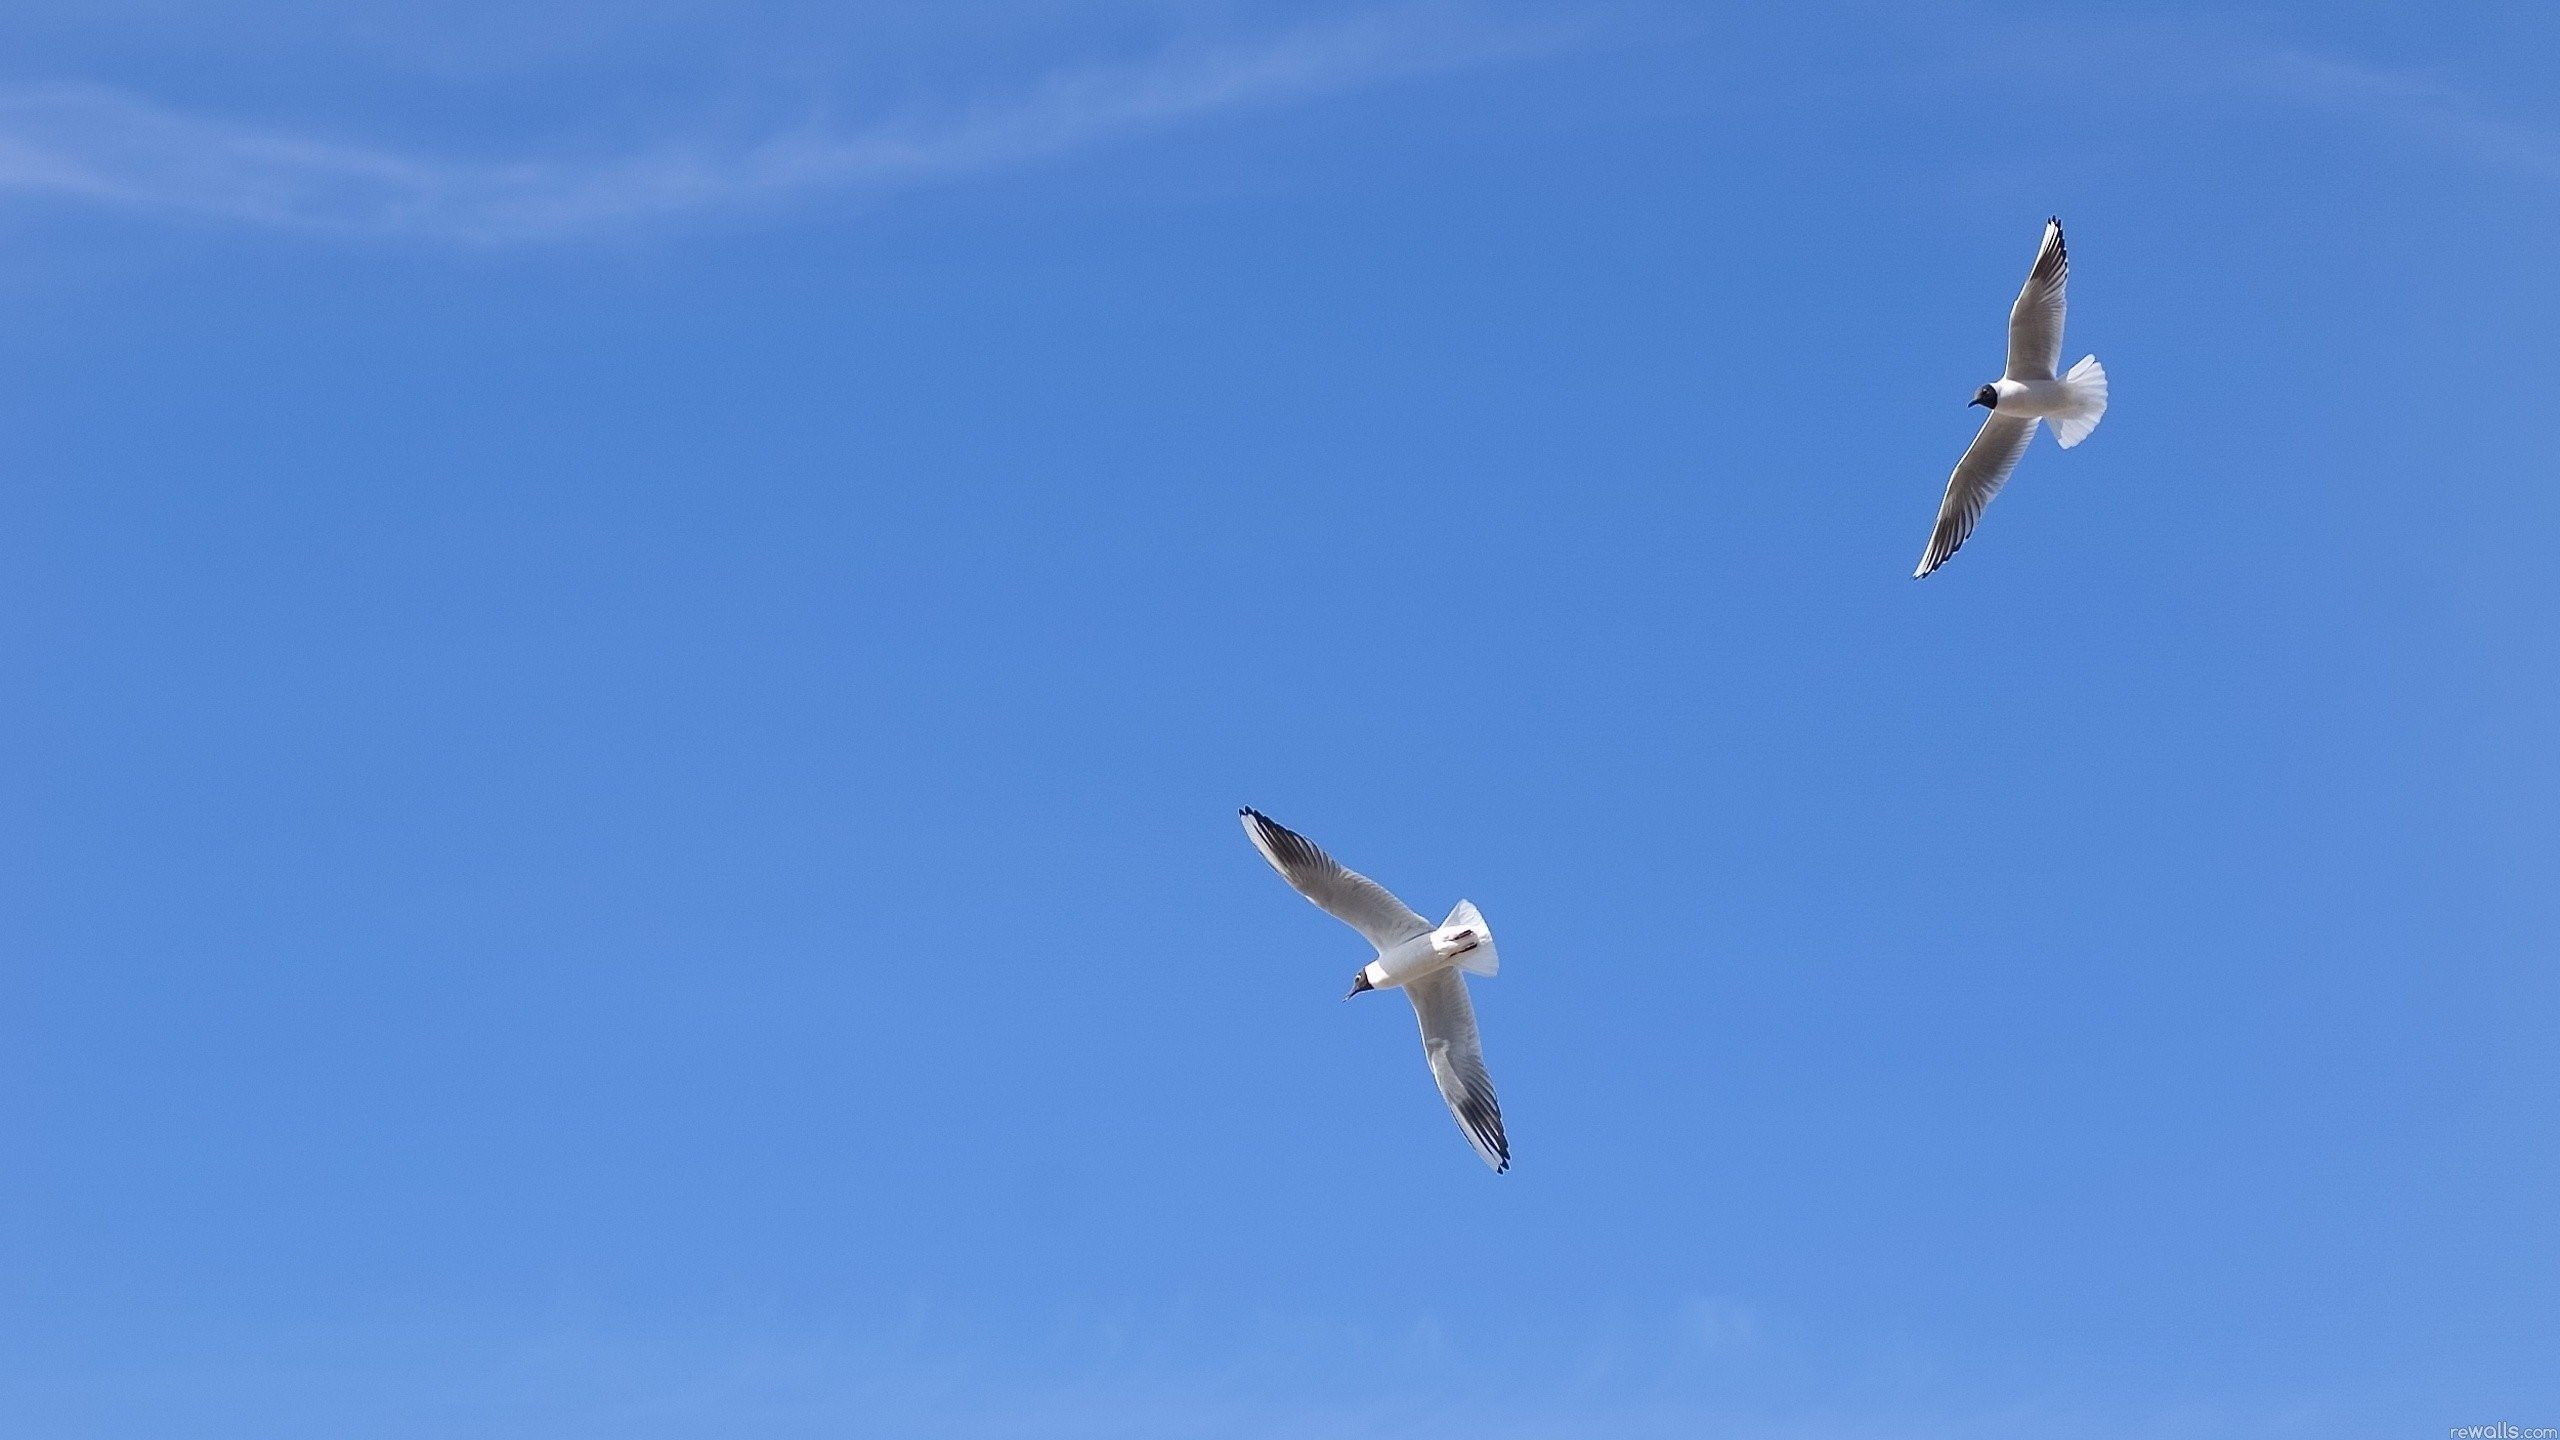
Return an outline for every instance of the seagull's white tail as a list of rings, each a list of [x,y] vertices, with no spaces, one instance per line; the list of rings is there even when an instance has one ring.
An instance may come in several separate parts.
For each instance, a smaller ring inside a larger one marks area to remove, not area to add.
[[[1476,938],[1476,946],[1458,957],[1457,966],[1471,973],[1490,976],[1498,973],[1498,955],[1489,926],[1472,902],[1461,900],[1450,913],[1442,927],[1443,932],[1470,931]]]
[[[2045,417],[2061,447],[2071,448],[2083,440],[2096,428],[2108,406],[2108,383],[2106,373],[2094,355],[2083,357],[2063,378],[2068,390],[2069,408]]]

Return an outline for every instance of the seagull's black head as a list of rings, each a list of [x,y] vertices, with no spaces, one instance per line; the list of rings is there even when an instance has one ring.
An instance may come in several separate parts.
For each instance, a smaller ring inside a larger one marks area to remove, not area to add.
[[[1375,988],[1370,981],[1364,969],[1356,974],[1353,985],[1344,997],[1345,1001],[1358,994]]]
[[[1997,391],[1995,385],[1985,384],[1979,388],[1969,405],[1978,405],[1988,409],[1996,409]]]

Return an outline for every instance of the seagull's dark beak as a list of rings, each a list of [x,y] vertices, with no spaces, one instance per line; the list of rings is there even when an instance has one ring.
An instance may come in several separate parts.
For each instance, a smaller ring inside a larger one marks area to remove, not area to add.
[[[1968,402],[1968,406],[1982,406],[1985,408],[1991,408],[1991,402],[1983,399],[1978,392],[1974,399]]]
[[[1347,1001],[1351,997],[1374,988],[1368,979],[1364,970],[1356,975],[1353,985],[1343,998]]]

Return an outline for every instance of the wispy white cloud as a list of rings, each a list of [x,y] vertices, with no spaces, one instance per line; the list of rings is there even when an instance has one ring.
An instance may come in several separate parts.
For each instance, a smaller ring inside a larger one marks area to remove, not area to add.
[[[574,238],[826,193],[859,193],[986,171],[1223,113],[1293,101],[1512,55],[1542,43],[1544,34],[1461,9],[1439,6],[1376,12],[1251,41],[1176,46],[1139,63],[1056,72],[1018,92],[850,128],[810,122],[737,143],[679,142],[601,158],[533,157],[493,161],[406,151],[168,107],[124,90],[69,84],[0,88],[0,192],[185,217],[319,232],[498,243]]]
[[[2093,21],[2072,13],[2021,24],[1975,58],[1980,74],[2004,78],[2042,68],[2053,53],[2106,54],[2111,63],[2068,81],[2073,94],[2104,86],[2120,107],[2140,106],[2222,119],[2198,106],[2235,100],[2324,115],[2370,139],[2423,146],[2466,166],[2536,182],[2560,181],[2560,127],[2533,117],[2535,113],[2448,69],[2376,64],[2293,39],[2270,36],[2260,20],[2226,7],[2225,11]]]
[[[2501,115],[2471,91],[2430,75],[2381,68],[2339,58],[2300,51],[2282,51],[2251,71],[2255,83],[2298,102],[2360,113],[2430,141],[2472,163],[2541,180],[2560,180],[2560,131]]]
[[[0,1399],[36,1433],[145,1434],[214,1430],[292,1439],[362,1433],[391,1440],[456,1434],[626,1440],[896,1435],[928,1440],[1117,1440],[1125,1436],[1241,1440],[1318,1435],[1367,1440],[1685,1440],[1711,1434],[1799,1440],[2316,1440],[2358,1423],[2416,1431],[2430,1413],[2243,1394],[2173,1396],[2091,1388],[1913,1352],[1878,1355],[1815,1334],[1771,1334],[1754,1307],[1718,1298],[1663,1316],[1480,1328],[1464,1322],[1138,1309],[1062,1320],[934,1314],[800,1331],[723,1322],[663,1329],[446,1326],[227,1336],[219,1352],[159,1365],[53,1366],[0,1375]]]

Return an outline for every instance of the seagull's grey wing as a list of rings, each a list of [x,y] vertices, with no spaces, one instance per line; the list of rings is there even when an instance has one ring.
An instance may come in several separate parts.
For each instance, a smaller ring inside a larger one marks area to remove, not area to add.
[[[2056,376],[2063,345],[2068,257],[2059,217],[2049,219],[2032,270],[2012,309],[2005,377],[2016,380],[2050,380]]]
[[[1953,555],[1970,536],[1987,506],[2013,472],[2025,452],[2038,424],[2036,418],[2005,416],[1995,411],[1985,422],[1950,478],[1930,542],[1913,575],[1923,578]]]
[[[1377,883],[1340,865],[1314,843],[1247,807],[1239,812],[1245,829],[1259,851],[1294,889],[1356,930],[1382,951],[1431,929],[1431,924]]]
[[[1484,1061],[1476,1020],[1462,973],[1452,966],[1411,982],[1405,987],[1418,1018],[1426,1056],[1438,1088],[1474,1149],[1498,1174],[1508,1169],[1509,1153],[1500,1110]]]

